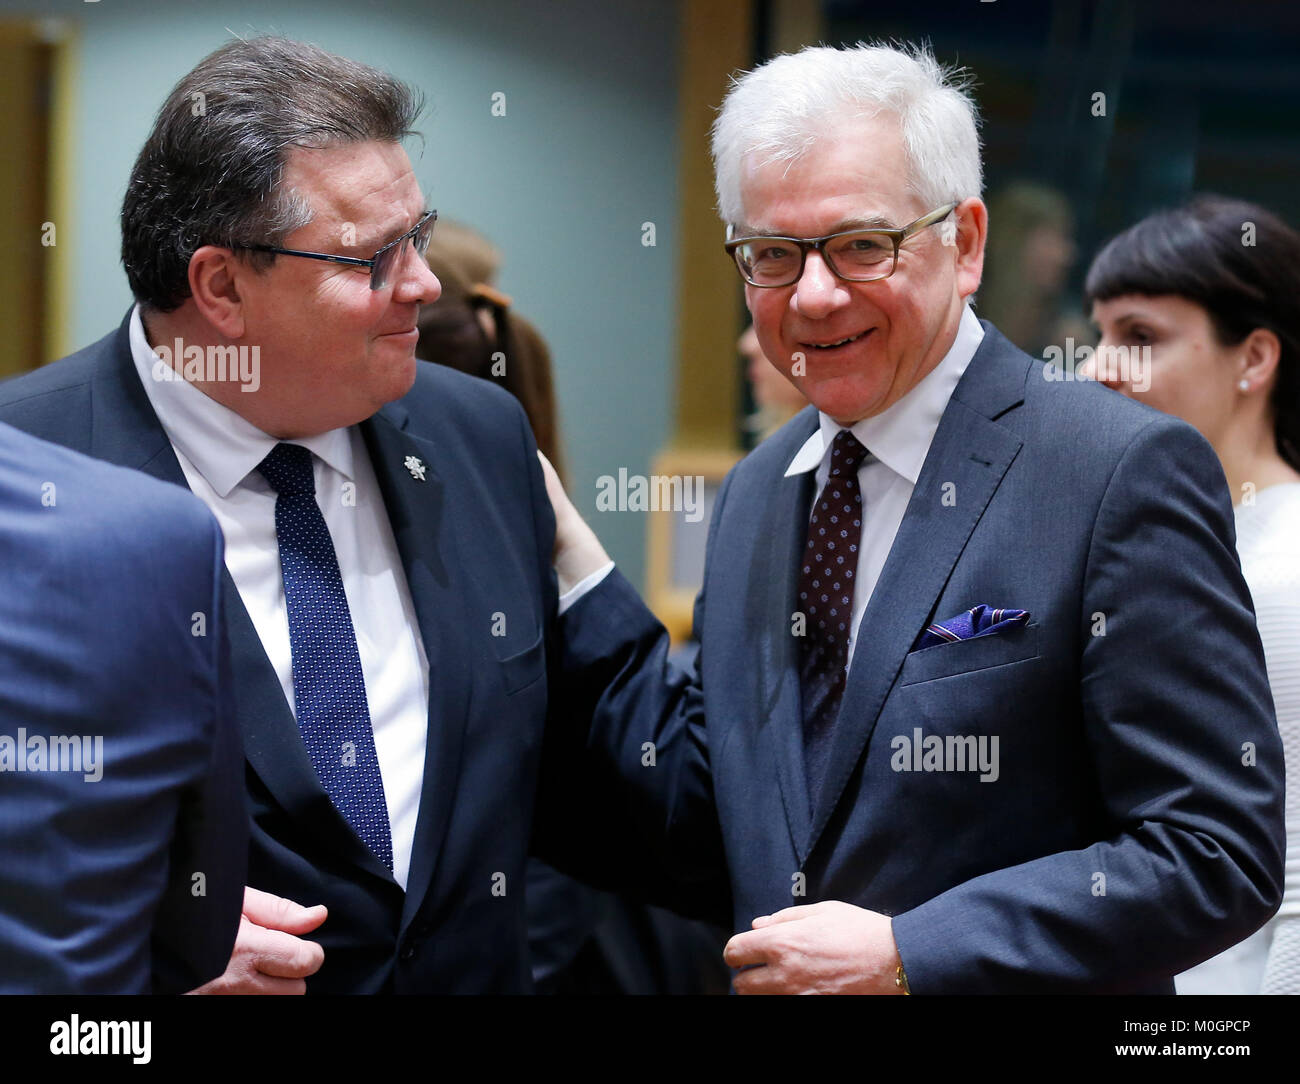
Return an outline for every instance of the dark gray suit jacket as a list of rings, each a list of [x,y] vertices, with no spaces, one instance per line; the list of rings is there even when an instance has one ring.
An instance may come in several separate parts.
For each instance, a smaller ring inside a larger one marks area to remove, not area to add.
[[[1190,426],[1092,384],[1049,382],[1043,368],[985,323],[986,335],[948,404],[859,632],[824,789],[811,795],[805,782],[796,642],[792,634],[798,552],[806,533],[813,475],[782,477],[790,459],[818,424],[811,407],[751,453],[729,474],[716,503],[694,628],[702,651],[693,683],[665,683],[659,673],[667,638],[617,573],[566,613],[566,668],[589,686],[590,740],[627,778],[644,826],[687,863],[685,844],[721,827],[738,931],[759,914],[818,900],[843,900],[892,915],[895,937],[914,992],[1173,992],[1172,976],[1258,929],[1280,904],[1284,846],[1282,753],[1250,598],[1238,567],[1229,495],[1214,451]],[[980,604],[1030,610],[1030,624],[1005,633],[915,650],[925,627]],[[997,773],[970,769],[981,738],[987,754],[997,738]],[[659,747],[657,768],[639,766],[646,740]]]

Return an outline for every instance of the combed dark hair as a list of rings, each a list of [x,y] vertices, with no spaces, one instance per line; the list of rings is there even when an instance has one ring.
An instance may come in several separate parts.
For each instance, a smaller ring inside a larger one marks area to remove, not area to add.
[[[176,84],[164,103],[133,168],[122,207],[122,259],[134,297],[145,307],[171,312],[189,297],[188,266],[192,254],[202,245],[282,244],[284,237],[311,221],[312,210],[301,196],[281,186],[288,148],[316,148],[360,142],[397,142],[411,133],[424,101],[417,91],[378,69],[331,54],[315,46],[276,36],[232,41],[205,58]],[[259,269],[273,262],[275,255],[249,251],[248,257]]]
[[[1280,455],[1292,467],[1300,471],[1300,234],[1267,209],[1250,202],[1205,194],[1178,208],[1153,214],[1112,239],[1095,258],[1085,281],[1085,305],[1129,294],[1152,296],[1177,295],[1206,309],[1220,345],[1237,345],[1256,328],[1267,328],[1279,338],[1281,350],[1271,402],[1275,418],[1275,440]],[[1247,223],[1253,224],[1253,244],[1249,243]]]

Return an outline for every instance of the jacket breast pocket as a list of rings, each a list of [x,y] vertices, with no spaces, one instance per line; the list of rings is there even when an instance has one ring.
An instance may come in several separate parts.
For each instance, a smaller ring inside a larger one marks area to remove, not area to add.
[[[1038,623],[1028,625],[1003,632],[935,646],[910,653],[904,662],[897,683],[898,688],[1020,662],[1038,657]]]
[[[506,695],[511,695],[529,686],[539,679],[545,672],[544,636],[539,632],[537,639],[531,646],[513,655],[499,660]]]

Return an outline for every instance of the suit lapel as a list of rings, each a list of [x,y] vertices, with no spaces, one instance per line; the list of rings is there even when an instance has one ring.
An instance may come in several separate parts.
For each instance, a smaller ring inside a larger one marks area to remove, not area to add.
[[[435,443],[408,430],[409,415],[400,404],[391,404],[361,426],[401,558],[429,666],[428,731],[422,789],[401,926],[411,922],[428,889],[450,820],[468,714],[469,685],[465,677],[474,671],[464,651],[463,629],[469,625],[464,591],[452,581],[454,570],[463,566],[455,550],[455,530],[447,515],[445,486],[435,466],[445,459]],[[421,482],[405,465],[411,455],[422,461],[425,477]]]
[[[991,419],[1022,400],[1028,360],[986,323],[986,335],[945,410],[884,567],[863,616],[855,644],[850,675],[834,733],[824,789],[816,798],[806,854],[813,849],[861,758],[906,655],[928,619],[966,543],[1023,443],[1011,432]]]
[[[746,658],[758,660],[760,718],[758,739],[761,753],[775,760],[784,809],[791,838],[797,852],[810,833],[811,811],[804,761],[798,652],[791,625],[795,606],[798,560],[807,535],[807,521],[815,480],[812,472],[779,479],[771,499],[765,502],[752,582],[770,585],[763,597],[763,611],[751,625],[757,643],[744,649]]]

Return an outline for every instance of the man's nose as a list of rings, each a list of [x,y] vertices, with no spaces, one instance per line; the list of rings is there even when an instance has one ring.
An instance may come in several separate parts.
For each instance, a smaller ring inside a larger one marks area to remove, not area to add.
[[[409,243],[404,246],[397,280],[394,285],[394,300],[405,303],[415,302],[426,304],[436,301],[441,293],[441,284],[430,268],[425,258],[418,253]]]
[[[843,284],[832,272],[819,252],[811,251],[807,254],[803,272],[795,287],[792,302],[801,315],[817,319],[829,314],[847,302],[848,293]]]

